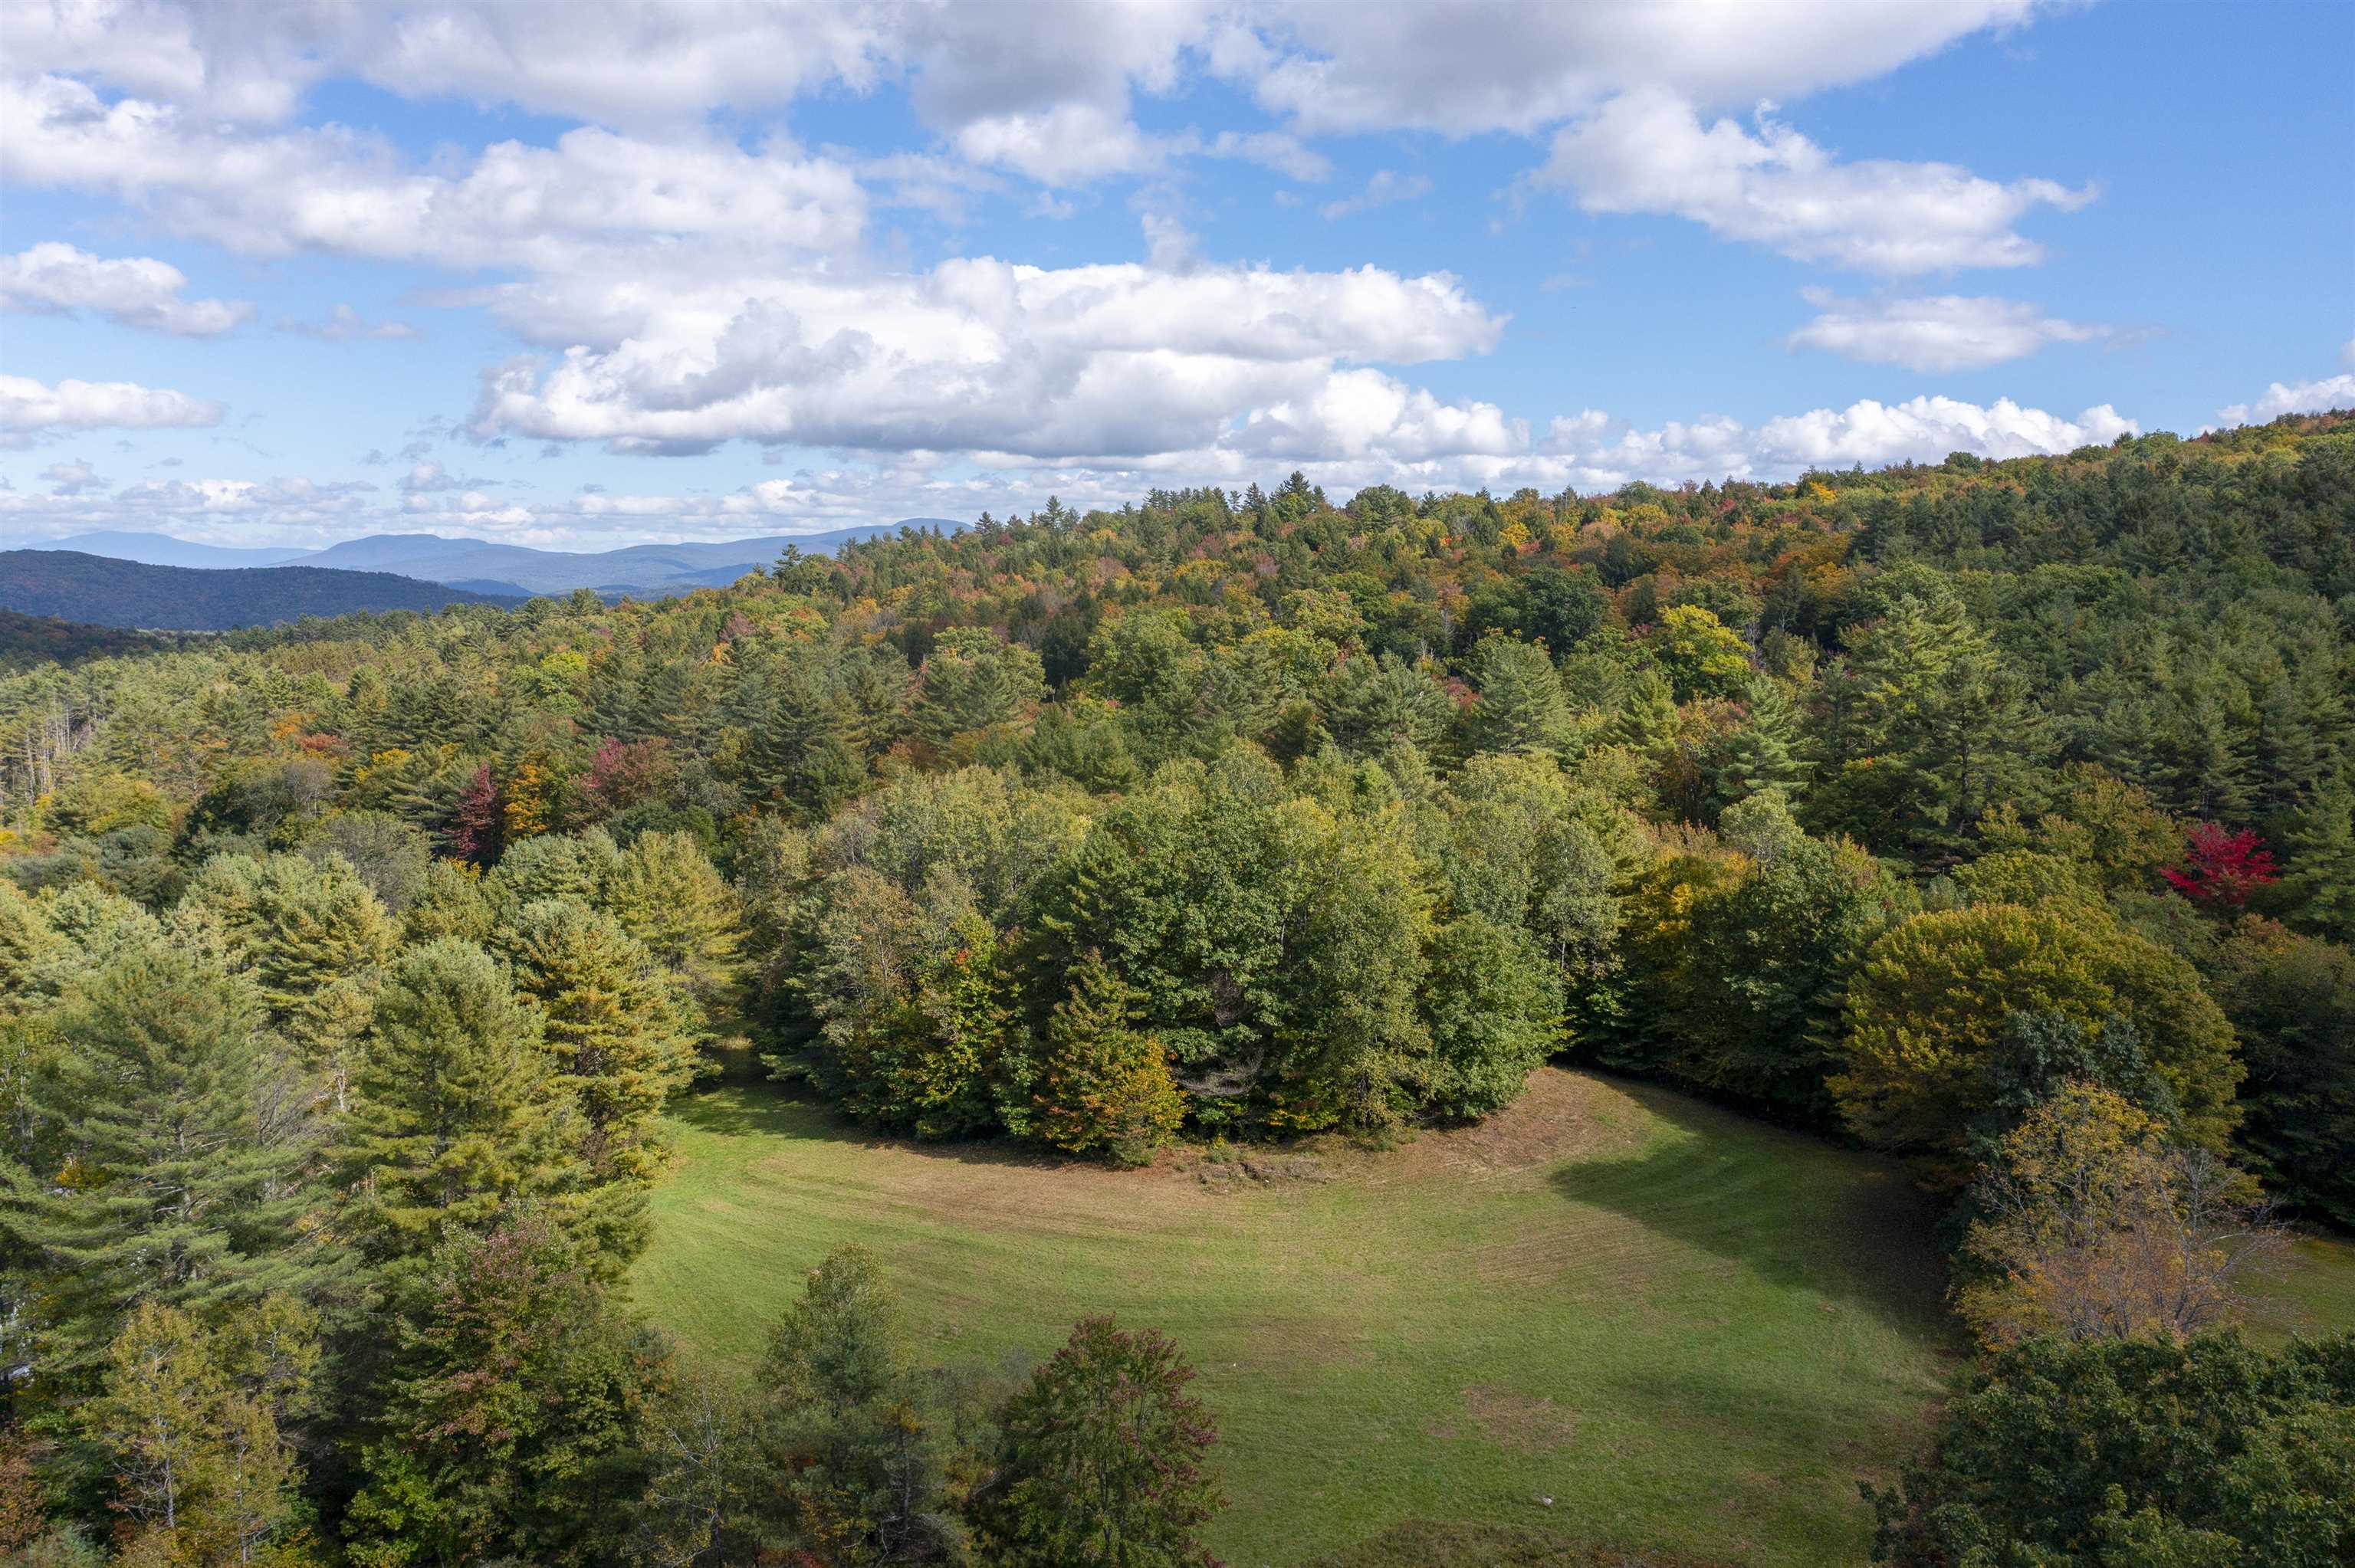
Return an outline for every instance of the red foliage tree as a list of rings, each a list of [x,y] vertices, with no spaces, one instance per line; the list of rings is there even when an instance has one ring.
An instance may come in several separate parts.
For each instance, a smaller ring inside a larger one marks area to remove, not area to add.
[[[2252,829],[2230,834],[2217,823],[2201,823],[2190,832],[2185,861],[2178,867],[2163,868],[2161,874],[2177,892],[2196,902],[2227,907],[2241,908],[2256,889],[2278,881],[2280,873],[2259,834]]]
[[[661,797],[669,789],[677,770],[665,738],[659,737],[626,744],[607,736],[600,745],[581,788],[600,816],[610,816],[638,803]]]
[[[457,798],[445,835],[453,853],[460,858],[483,866],[496,862],[503,847],[505,830],[505,803],[490,763],[484,763]]]

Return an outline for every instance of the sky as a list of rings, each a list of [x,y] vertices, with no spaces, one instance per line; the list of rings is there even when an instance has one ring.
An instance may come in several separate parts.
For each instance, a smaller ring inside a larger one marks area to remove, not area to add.
[[[1362,486],[1587,492],[1977,454],[2004,458],[2355,404],[2355,5],[1925,0],[1833,4],[1218,3],[796,5],[0,0],[0,535],[16,545],[119,527],[227,545],[312,546],[374,533],[438,533],[569,549],[826,530],[855,524],[1118,504],[1156,487],[1271,485],[1300,469],[1337,502]]]

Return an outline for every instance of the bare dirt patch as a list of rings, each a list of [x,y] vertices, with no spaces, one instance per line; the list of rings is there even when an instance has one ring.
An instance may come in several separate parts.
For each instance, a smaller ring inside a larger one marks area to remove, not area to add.
[[[1476,1385],[1464,1390],[1464,1414],[1485,1439],[1503,1448],[1522,1453],[1548,1452],[1566,1445],[1574,1436],[1579,1421],[1578,1413],[1545,1397],[1534,1397],[1491,1385]]]
[[[1318,1184],[1333,1181],[1337,1173],[1324,1155],[1311,1152],[1280,1153],[1244,1150],[1223,1144],[1181,1150],[1165,1160],[1164,1168],[1174,1174],[1189,1175],[1202,1186],[1216,1191],[1231,1192],[1302,1184]]]

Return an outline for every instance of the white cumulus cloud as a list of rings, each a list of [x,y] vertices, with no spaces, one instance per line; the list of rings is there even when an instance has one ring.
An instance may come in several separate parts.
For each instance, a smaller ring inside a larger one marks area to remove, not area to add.
[[[1999,184],[1952,164],[1875,160],[1844,162],[1792,128],[1761,115],[1755,133],[1731,119],[1704,124],[1691,103],[1656,89],[1623,95],[1558,134],[1538,183],[1570,187],[1582,209],[1592,213],[1668,215],[1696,221],[1723,238],[1765,245],[1790,258],[1893,276],[1966,267],[2014,267],[2039,262],[2044,251],[2012,227],[2040,205],[2073,211],[2095,194],[2040,177]]]
[[[2295,384],[2271,383],[2264,394],[2251,402],[2229,405],[2219,409],[2217,417],[2221,425],[2262,424],[2289,413],[2310,413],[2355,408],[2355,373]]]
[[[0,308],[23,311],[95,312],[122,325],[185,336],[204,337],[225,334],[253,315],[250,302],[181,297],[188,281],[179,270],[159,260],[148,258],[104,259],[59,241],[38,243],[14,256],[0,256]]]
[[[1817,288],[1803,293],[1821,313],[1785,340],[1791,347],[1821,349],[1868,363],[1888,364],[1930,373],[1981,368],[2022,357],[2051,344],[2092,342],[2113,335],[2113,329],[2046,315],[2031,303],[1995,297],[1954,295],[1864,300],[1843,299]]]
[[[1490,349],[1505,325],[1445,273],[1408,278],[1370,267],[1324,273],[1240,267],[1110,264],[1049,270],[986,259],[951,261],[927,273],[842,281],[810,277],[738,279],[651,302],[629,285],[545,281],[487,296],[526,336],[569,347],[553,366],[523,360],[491,372],[472,424],[475,433],[618,442],[624,450],[679,451],[731,439],[865,449],[981,452],[1041,458],[1158,454],[1201,446],[1241,413],[1315,396],[1343,362],[1398,364],[1461,357]]]
[[[175,390],[153,388],[129,382],[94,382],[68,378],[50,385],[25,376],[0,374],[0,445],[23,447],[40,435],[95,429],[205,428],[218,425],[226,411],[222,404],[191,397]]]
[[[110,103],[79,80],[53,76],[0,83],[0,176],[28,185],[96,187],[144,208],[175,230],[249,255],[275,256],[307,250],[465,268],[574,268],[589,256],[694,242],[808,250],[835,249],[856,241],[866,225],[866,194],[847,167],[774,143],[754,152],[698,132],[659,142],[583,127],[542,148],[514,140],[492,144],[457,170],[417,166],[381,138],[336,126],[258,134],[200,121],[170,104],[126,98]]]
[[[2017,25],[2031,16],[2035,0],[1955,0],[1951,3],[1834,6],[1800,0],[1678,4],[1650,0],[1450,0],[1446,3],[1347,5],[1305,0],[1223,17],[1210,53],[1213,68],[1250,84],[1263,104],[1288,115],[1302,131],[1321,134],[1422,129],[1458,137],[1499,131],[1529,135],[1630,90],[1654,87],[1705,105],[1741,106],[1874,79],[1975,33]]]

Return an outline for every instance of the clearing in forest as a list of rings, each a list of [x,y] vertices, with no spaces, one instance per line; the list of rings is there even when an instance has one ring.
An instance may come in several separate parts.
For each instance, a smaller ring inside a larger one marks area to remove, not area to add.
[[[1236,1568],[1312,1563],[1382,1533],[1487,1526],[1589,1543],[1655,1547],[1747,1564],[1847,1564],[1861,1560],[1867,1523],[1855,1487],[1908,1447],[1961,1349],[1941,1307],[1933,1210],[1893,1165],[1650,1087],[1549,1067],[1518,1104],[1478,1127],[1423,1134],[1388,1151],[1341,1145],[1167,1153],[1155,1169],[1124,1172],[1038,1159],[1001,1145],[926,1146],[873,1137],[772,1086],[733,1086],[681,1102],[676,1117],[680,1161],[654,1195],[655,1242],[634,1276],[640,1303],[692,1353],[750,1365],[777,1314],[826,1250],[856,1240],[886,1260],[913,1326],[938,1361],[1036,1359],[1092,1311],[1165,1329],[1192,1359],[1222,1434],[1217,1459],[1231,1502],[1209,1542]],[[2284,1329],[2346,1305],[2347,1248],[2328,1248],[2270,1308]]]

